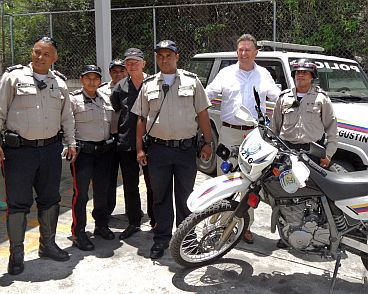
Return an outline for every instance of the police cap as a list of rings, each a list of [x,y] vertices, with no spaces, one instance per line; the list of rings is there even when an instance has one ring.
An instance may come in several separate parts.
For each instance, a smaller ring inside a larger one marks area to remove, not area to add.
[[[178,49],[175,42],[174,42],[170,40],[165,40],[161,41],[157,44],[154,50],[156,52],[161,49],[168,49],[175,52],[176,53],[178,53]]]
[[[95,73],[99,75],[101,77],[102,77],[102,73],[101,68],[95,65],[85,65],[83,69],[80,75],[80,76],[84,76],[86,74],[91,73]]]
[[[119,66],[125,68],[124,61],[120,59],[115,59],[111,61],[109,65],[109,71],[115,66]]]
[[[144,59],[144,55],[142,51],[140,49],[136,48],[130,48],[126,50],[124,54],[124,62],[129,59],[139,60],[140,61]]]

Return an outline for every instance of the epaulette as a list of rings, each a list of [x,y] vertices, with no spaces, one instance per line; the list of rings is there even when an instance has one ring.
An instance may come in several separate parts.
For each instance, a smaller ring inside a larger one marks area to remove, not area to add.
[[[152,75],[147,77],[143,80],[142,84],[143,83],[145,83],[149,81],[154,79],[155,77],[155,75]]]
[[[326,96],[327,96],[327,94],[320,86],[316,86],[316,90],[317,92],[322,94]]]
[[[10,72],[16,69],[22,69],[24,66],[20,64],[16,65],[15,65],[7,68],[6,71],[6,72]]]
[[[62,80],[66,81],[67,79],[67,77],[58,71],[56,70],[52,71],[55,72],[53,73],[62,79]]]
[[[103,82],[105,83],[101,83],[98,88],[100,88],[108,84],[108,82]]]
[[[71,94],[69,95],[73,95],[73,96],[83,93],[83,90],[82,89],[78,89],[69,93]]]
[[[182,70],[183,74],[190,77],[195,78],[197,78],[197,75],[194,73],[184,70]]]
[[[285,94],[291,92],[291,89],[286,89],[282,91],[281,92],[279,96],[280,97]]]

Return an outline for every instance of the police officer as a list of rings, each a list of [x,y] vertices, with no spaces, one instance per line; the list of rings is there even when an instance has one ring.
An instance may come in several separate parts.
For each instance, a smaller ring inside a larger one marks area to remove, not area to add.
[[[131,111],[140,116],[137,122],[137,159],[142,166],[148,164],[149,173],[154,200],[153,209],[156,222],[154,229],[154,243],[150,252],[150,258],[155,259],[160,258],[164,253],[164,249],[167,248],[172,235],[172,228],[174,215],[172,197],[173,183],[174,188],[176,211],[176,226],[180,224],[190,212],[187,207],[186,201],[193,188],[197,170],[196,159],[195,139],[198,123],[203,133],[205,142],[200,155],[207,160],[211,154],[211,131],[207,108],[211,105],[197,76],[195,74],[176,68],[179,57],[178,49],[175,43],[169,40],[165,40],[158,43],[155,48],[156,57],[160,72],[144,80],[139,96]],[[146,134],[151,143],[146,153],[143,149],[142,135]]]
[[[129,73],[129,77],[120,81],[114,90],[111,96],[111,100],[114,110],[121,113],[118,126],[118,139],[117,144],[118,156],[122,172],[125,202],[127,215],[129,220],[129,226],[123,231],[119,237],[121,239],[125,239],[129,237],[140,230],[141,218],[142,218],[141,209],[141,203],[139,191],[139,179],[140,167],[137,161],[136,142],[136,137],[137,115],[131,112],[132,107],[136,100],[142,85],[143,80],[148,76],[143,71],[145,64],[143,52],[137,48],[128,48],[124,54],[124,62]],[[150,185],[147,166],[143,166],[143,172],[147,190],[147,212],[150,219],[151,226],[154,227],[155,223],[153,212],[153,199],[152,190]]]
[[[108,226],[108,222],[109,218],[107,192],[109,185],[113,140],[110,135],[110,129],[111,117],[113,110],[110,103],[109,97],[103,94],[97,90],[101,83],[101,69],[94,65],[88,65],[83,68],[79,79],[84,87],[71,93],[71,100],[72,108],[75,119],[75,126],[76,138],[78,145],[78,156],[75,162],[71,167],[76,184],[74,188],[72,211],[73,215],[72,231],[73,237],[73,245],[82,250],[88,251],[94,249],[94,245],[89,239],[85,231],[86,221],[86,207],[88,200],[88,193],[90,181],[92,181],[94,198],[93,199],[94,209],[93,207],[92,215],[95,220],[95,225],[94,234],[108,240],[114,239],[115,236]]]
[[[111,171],[111,175],[109,187],[107,195],[108,201],[108,211],[110,216],[113,212],[116,205],[116,193],[117,181],[119,165],[119,159],[118,154],[116,151],[116,147],[118,128],[118,120],[121,112],[113,112],[111,122],[111,133],[114,138],[114,146],[112,162]],[[111,79],[109,82],[101,84],[98,90],[110,97],[114,88],[120,80],[128,76],[128,74],[123,60],[119,59],[115,59],[110,62],[109,67],[109,72]]]
[[[309,143],[316,142],[326,147],[326,157],[313,159],[320,164],[323,168],[328,168],[332,157],[337,149],[338,136],[337,127],[337,122],[331,101],[327,95],[320,87],[313,85],[313,80],[317,78],[317,69],[315,64],[306,59],[301,59],[291,63],[291,74],[295,81],[296,88],[284,90],[280,95],[277,101],[273,112],[272,123],[272,128],[277,135],[288,142],[289,147],[298,150],[302,149],[309,150]],[[280,249],[287,247],[280,239],[277,245]]]
[[[46,257],[59,261],[65,261],[69,259],[69,254],[65,251],[60,249],[55,242],[55,237],[58,218],[60,197],[59,190],[62,169],[61,154],[63,150],[60,131],[63,130],[65,142],[68,147],[65,152],[68,159],[74,161],[76,155],[74,133],[74,120],[72,114],[68,91],[64,76],[57,72],[50,69],[52,64],[58,59],[56,42],[51,38],[45,36],[37,39],[32,50],[32,61],[28,66],[16,65],[7,69],[0,82],[0,129],[5,131],[4,135],[5,139],[3,150],[0,146],[0,159],[4,161],[6,181],[6,187],[8,211],[7,218],[7,228],[10,245],[10,254],[8,266],[8,273],[14,275],[20,274],[24,269],[24,239],[26,227],[26,214],[28,214],[33,203],[33,186],[37,195],[35,199],[37,203],[40,235],[38,256]]]

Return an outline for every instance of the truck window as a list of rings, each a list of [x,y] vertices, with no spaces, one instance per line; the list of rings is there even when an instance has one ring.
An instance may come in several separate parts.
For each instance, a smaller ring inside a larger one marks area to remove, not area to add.
[[[281,85],[281,89],[283,90],[287,88],[287,84],[284,71],[282,65],[283,64],[279,61],[273,60],[256,60],[256,63],[261,66],[266,68],[270,73],[276,84],[277,84]],[[225,67],[229,66],[236,63],[238,61],[235,59],[231,60],[222,60],[220,67],[220,70]]]
[[[256,60],[256,63],[261,66],[266,68],[270,73],[276,84],[281,85],[281,90],[287,89],[288,88],[286,80],[285,75],[281,61],[273,60]]]
[[[189,71],[194,73],[197,74],[197,75],[203,86],[204,87],[206,87],[208,82],[209,77],[211,72],[214,61],[214,59],[192,59],[189,65]]]

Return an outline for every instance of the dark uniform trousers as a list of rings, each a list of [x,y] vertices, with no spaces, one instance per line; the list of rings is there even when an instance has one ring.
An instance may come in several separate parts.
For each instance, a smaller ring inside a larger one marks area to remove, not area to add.
[[[137,154],[135,149],[130,151],[118,151],[120,164],[122,171],[124,194],[125,201],[129,224],[134,226],[139,227],[141,223],[141,203],[139,189],[139,175],[140,169],[139,164],[137,161]],[[146,183],[147,191],[147,212],[151,220],[151,223],[154,223],[153,208],[153,198],[148,175],[148,167],[143,167],[144,178]]]
[[[62,165],[61,153],[63,149],[62,143],[58,141],[42,147],[21,146],[18,148],[4,147],[5,157],[4,165],[6,181],[6,189],[8,209],[9,214],[22,212],[29,213],[34,200],[32,186],[34,188],[37,195],[35,199],[39,210],[46,210],[60,201],[60,193],[59,193]]]
[[[118,173],[120,164],[123,176],[123,183],[125,183],[124,178],[132,179],[132,181],[126,181],[129,183],[137,183],[137,188],[139,183],[139,165],[136,159],[136,151],[132,151],[131,155],[123,155],[125,151],[117,151],[116,143],[115,141],[114,148],[112,158],[110,178],[110,182],[108,190],[108,211],[110,216],[112,214],[116,206],[116,193]],[[147,192],[147,213],[150,219],[150,223],[152,226],[155,222],[153,212],[153,193],[151,188],[150,183],[148,172],[148,167],[144,165],[143,169],[144,179],[146,184]],[[124,192],[125,207],[135,205],[139,205],[139,219],[141,218],[140,214],[141,214],[140,202],[134,201],[132,203],[128,203],[128,193],[130,194],[131,191],[126,191],[124,187],[131,186],[123,184]],[[132,197],[139,195],[139,190],[137,193],[137,189],[132,189],[135,190]],[[128,162],[128,165],[126,165],[122,162]],[[133,212],[138,209],[133,208]],[[132,166],[132,170],[128,169]],[[134,222],[134,216],[132,220]]]
[[[86,222],[86,206],[89,199],[88,194],[89,186],[92,179],[93,195],[93,207],[92,215],[95,220],[95,225],[98,227],[107,227],[109,218],[107,194],[110,178],[110,172],[112,156],[113,155],[112,150],[104,152],[86,153],[80,152],[74,164],[75,168],[75,176],[73,170],[73,165],[71,165],[72,174],[75,178],[75,184],[73,196],[72,211],[73,220],[72,227],[72,232],[74,236],[78,236],[78,233],[85,230]]]
[[[154,229],[154,235],[153,239],[155,243],[159,243],[168,244],[172,236],[172,229],[174,218],[173,201],[172,192],[174,187],[175,202],[176,208],[176,226],[178,226],[190,213],[186,203],[188,197],[193,190],[197,170],[196,161],[196,154],[194,146],[190,147],[185,150],[178,148],[161,145],[154,143],[148,148],[148,166],[151,185],[153,192],[153,209],[156,222]]]
[[[113,212],[116,206],[116,201],[117,193],[116,195],[118,173],[119,169],[119,155],[116,149],[116,137],[114,136],[115,137],[114,146],[112,152],[112,157],[110,175],[110,181],[107,194],[108,208],[108,213],[110,216]]]

